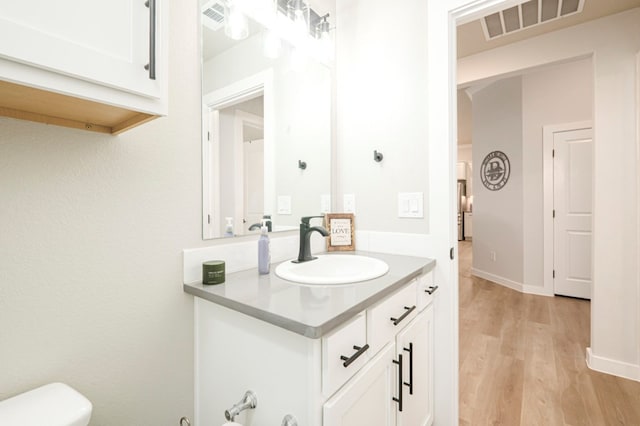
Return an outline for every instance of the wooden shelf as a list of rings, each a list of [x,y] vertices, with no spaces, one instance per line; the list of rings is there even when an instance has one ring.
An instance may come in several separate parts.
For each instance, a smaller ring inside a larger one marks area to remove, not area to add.
[[[16,84],[0,80],[0,116],[25,120],[60,126],[116,135],[153,119],[157,116],[74,97]]]

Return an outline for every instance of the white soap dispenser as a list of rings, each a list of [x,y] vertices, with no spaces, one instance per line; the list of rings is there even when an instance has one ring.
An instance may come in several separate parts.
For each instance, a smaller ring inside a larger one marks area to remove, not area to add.
[[[231,217],[226,217],[225,219],[227,223],[226,222],[225,234],[224,232],[224,237],[232,237],[234,236],[233,225],[233,218]]]
[[[270,243],[268,233],[268,228],[266,224],[266,220],[262,220],[261,234],[258,241],[258,268],[259,274],[269,274],[270,270]]]

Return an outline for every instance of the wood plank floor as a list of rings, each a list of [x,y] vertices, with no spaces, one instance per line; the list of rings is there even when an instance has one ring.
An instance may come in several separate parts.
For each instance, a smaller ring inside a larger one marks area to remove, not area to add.
[[[590,302],[571,298],[538,296],[523,294],[479,278],[471,276],[471,243],[463,242],[459,245],[460,361],[460,425],[550,425],[615,425],[640,426],[640,383],[593,371],[586,366],[585,350],[590,340]]]

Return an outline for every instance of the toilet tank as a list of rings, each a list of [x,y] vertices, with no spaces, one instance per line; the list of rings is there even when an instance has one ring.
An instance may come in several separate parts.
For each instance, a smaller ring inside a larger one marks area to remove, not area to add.
[[[39,426],[86,426],[89,422],[92,410],[92,404],[87,398],[66,384],[60,383],[51,383],[5,400],[0,401],[0,425]]]

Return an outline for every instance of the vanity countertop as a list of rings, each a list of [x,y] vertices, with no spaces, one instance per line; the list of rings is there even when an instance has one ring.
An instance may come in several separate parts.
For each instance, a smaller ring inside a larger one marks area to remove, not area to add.
[[[435,260],[426,258],[358,251],[346,253],[331,253],[336,256],[363,255],[383,260],[389,265],[389,271],[381,277],[358,283],[326,286],[297,284],[280,278],[274,272],[278,264],[271,264],[271,274],[259,276],[257,268],[228,274],[224,284],[214,285],[203,285],[201,281],[184,284],[184,291],[193,295],[310,338],[319,338],[331,330],[403,286],[416,277],[432,270],[435,265]]]

